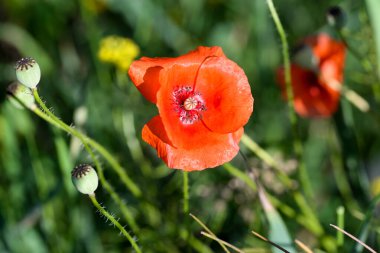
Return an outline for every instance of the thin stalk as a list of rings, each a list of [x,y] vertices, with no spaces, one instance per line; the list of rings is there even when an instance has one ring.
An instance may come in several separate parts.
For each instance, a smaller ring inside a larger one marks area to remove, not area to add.
[[[94,140],[86,136],[84,136],[84,138],[88,144],[98,151],[111,166],[120,177],[120,178],[125,184],[135,197],[140,197],[141,195],[141,191],[138,187],[129,177],[126,173],[125,170],[118,162],[108,150],[106,149],[100,144]],[[74,131],[76,131],[75,128]]]
[[[286,34],[280,20],[272,0],[267,0],[267,4],[269,8],[269,10],[272,16],[275,25],[280,37],[282,46],[282,52],[284,68],[284,74],[286,87],[286,91],[289,109],[289,116],[292,124],[296,124],[297,119],[295,114],[294,107],[294,96],[291,83],[290,59],[289,52],[289,47],[286,38]]]
[[[357,238],[351,234],[340,228],[335,225],[331,224],[329,225],[334,228],[340,232],[351,238],[351,239],[355,241],[361,245],[365,248],[372,253],[378,253],[373,249]]]
[[[99,152],[107,161],[119,176],[129,190],[137,197],[141,196],[141,191],[133,181],[129,177],[125,171],[122,167],[116,160],[105,148],[95,141],[81,133],[80,132],[64,123],[49,110],[39,96],[37,89],[33,89],[33,94],[37,102],[45,112],[52,120],[56,122],[54,125],[62,129],[76,137],[83,142],[83,143],[86,148],[86,144],[91,146]],[[88,152],[91,156],[92,151]]]
[[[187,171],[183,171],[183,211],[186,215],[189,211],[189,184],[188,173]]]
[[[339,92],[353,105],[361,111],[363,112],[367,112],[370,110],[370,106],[368,102],[361,96],[356,92],[353,90],[348,88],[341,83],[335,80],[327,80],[327,85],[333,89]]]
[[[245,252],[241,250],[235,246],[216,237],[216,236],[202,231],[201,234],[207,237],[216,241],[220,244],[222,244],[230,248],[239,253],[243,253]]]
[[[109,213],[105,210],[105,208],[100,205],[96,198],[94,194],[93,195],[89,195],[89,197],[94,205],[99,211],[102,215],[103,215],[120,230],[120,231],[128,240],[131,244],[134,249],[137,253],[141,253],[141,251],[139,247],[135,241],[132,237],[118,221]]]
[[[296,239],[295,241],[296,245],[300,248],[306,253],[313,253],[313,251],[307,246],[302,242]]]
[[[343,206],[339,206],[337,210],[337,224],[340,228],[344,229],[344,222],[345,210]],[[337,245],[338,247],[342,247],[344,244],[344,237],[342,233],[337,232]]]
[[[200,225],[201,225],[203,229],[204,229],[211,235],[215,237],[217,236],[203,223],[203,222],[194,215],[190,213],[189,215]],[[223,249],[226,253],[230,253],[230,252],[224,245],[224,244],[218,241],[217,241],[219,244]]]
[[[291,253],[279,245],[271,241],[267,238],[261,235],[254,231],[251,231],[253,235],[254,235],[262,240],[267,242],[278,249],[286,253]]]
[[[113,199],[119,206],[124,216],[128,223],[136,233],[139,229],[131,213],[125,204],[114,190],[112,186],[108,182],[105,178],[103,169],[99,161],[88,144],[87,137],[82,134],[66,124],[54,115],[46,106],[41,99],[36,89],[33,89],[33,94],[37,102],[42,108],[46,113],[45,114],[36,108],[32,111],[36,113],[36,114],[47,120],[48,117],[48,122],[55,122],[54,125],[57,126],[80,140],[83,143],[84,147],[91,157],[94,162],[97,169],[100,181],[103,186]]]
[[[298,174],[301,185],[303,190],[308,198],[312,199],[313,194],[308,174],[304,163],[302,160],[302,156],[303,150],[302,145],[297,133],[297,119],[294,108],[294,96],[291,83],[291,77],[290,62],[289,49],[288,44],[286,38],[286,34],[278,15],[272,0],[267,0],[267,4],[270,12],[272,16],[281,41],[282,47],[282,52],[284,64],[284,71],[287,97],[289,109],[289,118],[291,123],[294,139],[294,150],[299,162]]]

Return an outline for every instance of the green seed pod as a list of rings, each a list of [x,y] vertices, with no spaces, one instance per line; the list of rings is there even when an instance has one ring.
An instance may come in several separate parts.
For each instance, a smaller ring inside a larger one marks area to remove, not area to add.
[[[72,181],[74,185],[78,191],[84,194],[93,195],[98,186],[98,177],[96,172],[93,167],[87,164],[77,165],[71,172],[72,177]]]
[[[30,88],[35,88],[38,84],[40,80],[41,76],[41,71],[39,66],[37,62],[33,59],[29,57],[25,58],[23,58],[18,61],[15,66],[17,80],[22,84]]]
[[[8,86],[7,91],[9,101],[17,108],[22,109],[24,109],[23,105],[17,100],[19,100],[26,106],[29,108],[33,108],[35,105],[35,100],[30,89],[16,82],[14,82]]]

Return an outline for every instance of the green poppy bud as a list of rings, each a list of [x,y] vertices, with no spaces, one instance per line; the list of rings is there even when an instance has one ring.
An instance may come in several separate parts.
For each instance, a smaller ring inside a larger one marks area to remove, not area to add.
[[[33,95],[30,89],[16,82],[14,82],[8,86],[7,91],[9,101],[17,108],[22,109],[24,108],[22,104],[20,104],[19,100],[26,106],[29,108],[33,108],[35,105],[35,100]]]
[[[72,177],[72,181],[74,185],[78,191],[84,194],[93,195],[98,186],[98,177],[96,172],[93,167],[87,164],[77,165],[71,172]]]
[[[329,9],[326,14],[326,16],[328,24],[332,26],[338,28],[336,29],[341,29],[345,26],[346,22],[346,16],[344,11],[338,6],[334,6],[330,8]]]
[[[41,77],[41,73],[40,68],[37,62],[33,59],[29,57],[27,57],[19,60],[15,65],[16,73],[17,80],[22,84],[30,88],[35,88],[39,82]]]

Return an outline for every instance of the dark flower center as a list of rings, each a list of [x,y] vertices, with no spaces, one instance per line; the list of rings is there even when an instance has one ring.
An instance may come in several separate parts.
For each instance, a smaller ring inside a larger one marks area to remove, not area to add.
[[[173,100],[173,107],[178,116],[181,123],[185,125],[189,125],[194,123],[202,118],[202,112],[206,110],[206,106],[201,94],[198,92],[193,91],[192,87],[188,86],[181,86],[183,87],[178,87],[174,90],[172,94]]]
[[[90,171],[91,167],[90,165],[86,164],[83,164],[76,166],[72,171],[71,173],[73,177],[77,178],[78,179],[84,176]]]
[[[25,70],[23,69],[28,70],[28,68],[32,68],[36,62],[33,58],[29,57],[28,57],[20,59],[16,64],[15,67],[16,70],[20,70],[22,71]]]

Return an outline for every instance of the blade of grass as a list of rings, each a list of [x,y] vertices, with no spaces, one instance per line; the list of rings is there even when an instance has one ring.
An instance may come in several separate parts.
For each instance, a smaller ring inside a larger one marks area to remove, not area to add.
[[[272,252],[276,253],[283,252],[297,252],[293,246],[293,242],[284,222],[281,217],[273,206],[270,202],[266,195],[265,190],[258,184],[258,190],[260,202],[261,202],[265,212],[265,214],[269,223],[269,240],[266,240],[273,245]],[[283,247],[278,244],[287,245]],[[273,243],[270,242],[277,242]]]
[[[343,206],[339,206],[337,210],[337,223],[339,227],[344,228],[344,220],[345,210]],[[337,232],[337,245],[338,247],[342,247],[344,244],[344,237],[342,233]]]
[[[207,237],[216,241],[220,244],[224,246],[224,245],[230,248],[239,253],[243,253],[245,252],[241,250],[233,245],[218,238],[216,236],[202,231],[201,234]]]
[[[282,52],[284,64],[284,69],[286,89],[286,93],[288,102],[289,112],[289,117],[292,129],[293,137],[294,138],[293,145],[294,151],[299,161],[298,174],[299,180],[303,190],[306,196],[309,200],[313,199],[313,193],[310,181],[307,170],[302,158],[303,156],[303,149],[302,144],[299,138],[297,128],[297,117],[294,108],[294,96],[291,82],[292,82],[290,66],[289,48],[286,37],[286,34],[278,15],[275,7],[272,0],[267,0],[267,4],[273,19],[275,25],[281,40],[282,48]]]
[[[300,248],[306,253],[313,253],[313,251],[302,242],[296,239],[295,241],[296,245]]]
[[[200,226],[208,232],[208,233],[216,238],[216,236],[203,222],[194,215],[190,213],[189,215],[200,225],[202,225]],[[223,244],[218,241],[217,241],[224,250],[227,253],[229,253],[229,251]]]
[[[291,253],[289,252],[288,251],[277,244],[271,241],[265,237],[261,235],[254,231],[251,231],[255,236],[266,242],[267,242],[276,248],[286,253]]]
[[[359,239],[362,241],[366,241],[367,238],[369,233],[369,230],[372,218],[376,209],[380,203],[380,195],[378,195],[372,200],[370,205],[367,211],[363,222],[362,223],[361,228],[359,234]],[[359,253],[362,252],[363,248],[364,247],[360,244],[357,244],[354,251],[355,253]]]
[[[372,253],[377,253],[377,252],[360,240],[351,234],[340,228],[335,225],[331,224],[329,225],[331,226],[340,232],[344,234],[360,244],[364,247],[369,251]]]

